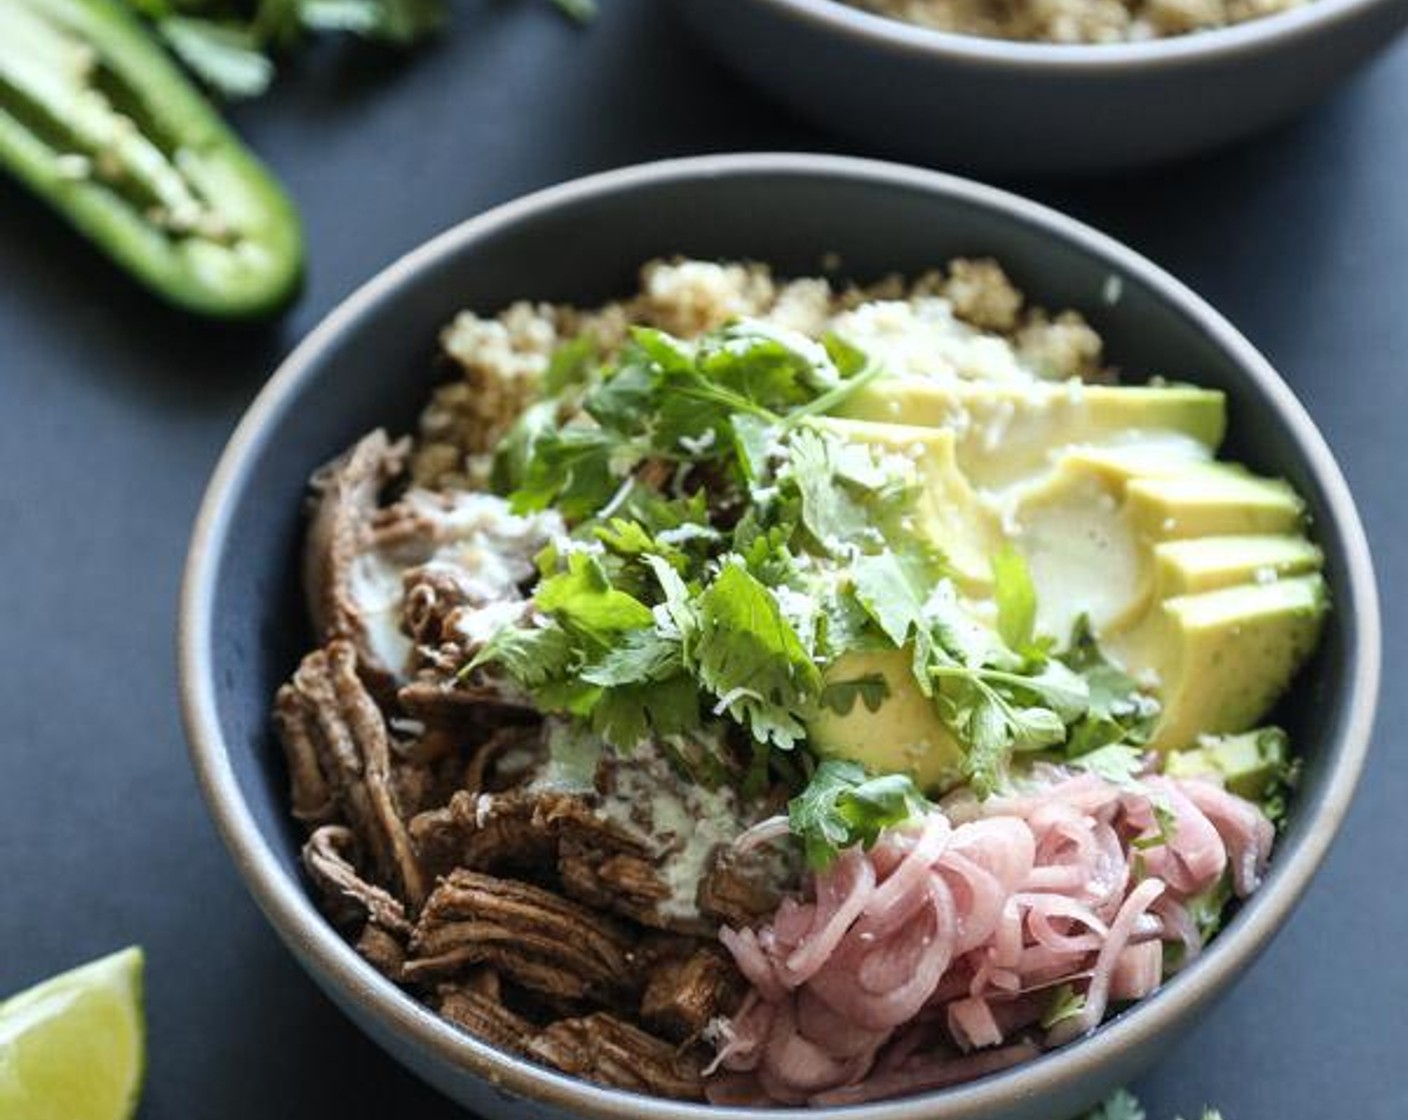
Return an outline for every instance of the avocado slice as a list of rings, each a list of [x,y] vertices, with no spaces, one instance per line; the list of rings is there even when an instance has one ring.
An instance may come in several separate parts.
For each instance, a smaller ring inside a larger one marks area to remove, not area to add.
[[[1214,590],[1249,582],[1265,582],[1318,570],[1324,561],[1320,549],[1306,538],[1288,535],[1222,535],[1160,542],[1153,547],[1157,595],[1164,597]]]
[[[1285,480],[1259,477],[1240,465],[1193,457],[1162,446],[1144,446],[1113,449],[1074,449],[1062,458],[1062,464],[1105,477],[1112,488],[1122,490],[1125,500],[1137,511],[1148,537],[1158,540],[1233,534],[1296,533],[1304,527],[1304,503]]]
[[[1174,777],[1192,777],[1207,776],[1221,779],[1228,790],[1250,800],[1260,801],[1271,793],[1276,784],[1285,780],[1289,755],[1287,735],[1278,728],[1268,727],[1231,735],[1206,735],[1199,737],[1195,746],[1189,749],[1170,752],[1164,759],[1163,772]]]
[[[1102,446],[1158,443],[1185,447],[1190,454],[1212,454],[1221,443],[1226,429],[1226,399],[1221,392],[1188,386],[1125,386],[1037,383],[1026,385],[965,383],[944,385],[909,377],[890,377],[871,383],[848,401],[843,414],[857,419],[941,428],[956,432],[957,463],[973,484],[980,489],[1001,489],[1043,472],[1057,450],[1074,445]]]
[[[915,531],[923,535],[943,554],[953,572],[956,585],[970,594],[982,594],[991,588],[991,558],[1002,546],[1002,535],[996,514],[985,506],[956,463],[955,435],[951,430],[857,420],[829,418],[819,421],[821,426],[852,442],[865,444],[882,452],[905,456],[914,462],[921,484],[914,511]]]
[[[1178,750],[1194,744],[1200,736],[1243,732],[1264,718],[1318,642],[1327,606],[1326,584],[1320,574],[1316,573],[1265,583],[1252,583],[1161,600],[1136,627],[1105,639],[1106,652],[1136,678],[1150,682],[1164,709],[1149,746],[1159,750]]]
[[[1303,521],[1303,506],[1293,490],[1282,481],[1259,478],[1234,466],[1146,448],[1099,451],[1080,449],[1067,453],[1043,481],[1019,494],[1003,522],[1028,563],[1038,592],[1038,629],[1062,640],[1083,614],[1100,635],[1115,631],[1142,617],[1158,593],[1153,554],[1158,545],[1171,539],[1294,533]]]
[[[908,648],[876,651],[854,651],[843,654],[824,674],[827,685],[870,678],[883,679],[887,694],[873,712],[859,697],[844,713],[824,705],[808,726],[809,743],[822,756],[852,759],[876,773],[907,773],[923,790],[933,792],[951,787],[961,776],[964,750],[940,720],[932,699],[921,692],[912,672],[912,653]]]

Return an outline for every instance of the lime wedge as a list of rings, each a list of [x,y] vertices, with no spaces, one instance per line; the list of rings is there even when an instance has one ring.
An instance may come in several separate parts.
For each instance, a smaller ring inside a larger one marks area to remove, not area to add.
[[[142,950],[130,948],[44,982],[0,1004],[0,1119],[16,1120],[126,1120],[135,1113],[144,1067],[144,1028],[141,1002]]]

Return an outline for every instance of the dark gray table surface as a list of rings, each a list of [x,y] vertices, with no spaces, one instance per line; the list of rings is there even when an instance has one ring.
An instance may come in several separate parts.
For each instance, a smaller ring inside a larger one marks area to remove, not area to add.
[[[174,612],[188,530],[208,473],[233,423],[278,359],[347,292],[392,259],[453,222],[533,188],[611,166],[677,154],[751,148],[836,149],[837,143],[763,103],[695,49],[653,0],[603,0],[604,16],[589,32],[577,32],[536,0],[460,3],[453,34],[402,66],[320,49],[263,102],[238,108],[235,121],[286,181],[306,217],[312,272],[304,300],[282,324],[260,332],[202,328],[157,308],[79,246],[38,204],[0,183],[0,992],[134,941],[147,947],[150,1065],[144,1120],[312,1120],[383,1115],[419,1120],[460,1115],[357,1033],[306,980],[247,897],[210,825],[190,776],[175,702]],[[1156,1120],[1215,1101],[1235,1120],[1401,1120],[1408,1115],[1407,891],[1403,878],[1408,760],[1398,738],[1408,719],[1408,598],[1394,578],[1408,560],[1408,187],[1408,47],[1401,46],[1308,117],[1270,136],[1205,161],[1103,183],[1014,183],[1128,241],[1208,296],[1265,351],[1310,408],[1341,460],[1368,524],[1386,605],[1386,686],[1374,757],[1345,832],[1305,903],[1273,947],[1197,1033],[1139,1085]]]

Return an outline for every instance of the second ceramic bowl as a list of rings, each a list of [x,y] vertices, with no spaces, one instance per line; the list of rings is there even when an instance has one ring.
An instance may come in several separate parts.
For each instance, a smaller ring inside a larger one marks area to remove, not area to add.
[[[937,165],[1009,172],[1088,173],[1151,164],[1222,145],[1283,119],[1306,106],[1384,46],[1408,24],[1408,0],[1310,0],[1302,7],[1231,27],[1149,42],[1121,44],[1065,45],[1012,42],[930,30],[860,11],[835,0],[674,0],[683,17],[726,63],[822,126],[842,132],[873,150]]]

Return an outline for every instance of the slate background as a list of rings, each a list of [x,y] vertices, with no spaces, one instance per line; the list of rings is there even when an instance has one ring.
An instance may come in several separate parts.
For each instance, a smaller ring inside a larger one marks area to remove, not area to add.
[[[188,532],[205,480],[234,421],[280,357],[345,294],[399,254],[459,219],[533,188],[616,165],[679,154],[742,149],[838,150],[838,144],[759,100],[695,48],[654,0],[603,0],[603,18],[581,33],[536,0],[461,0],[453,34],[403,65],[335,47],[314,52],[267,99],[234,112],[237,124],[282,176],[305,214],[312,267],[306,297],[280,325],[256,331],[200,327],[155,307],[12,185],[0,182],[0,992],[134,941],[149,950],[150,1072],[142,1120],[306,1120],[387,1115],[422,1120],[462,1115],[367,1042],[314,990],[266,926],[228,864],[189,775],[175,701],[174,608]],[[1408,406],[1408,44],[1403,44],[1302,121],[1229,153],[1148,174],[1098,183],[1011,183],[1129,242],[1209,297],[1267,353],[1315,414],[1357,493],[1384,586],[1387,679],[1375,754],[1346,831],[1304,905],[1273,947],[1204,1026],[1138,1086],[1156,1120],[1214,1101],[1234,1120],[1399,1120],[1408,1115],[1408,975],[1399,946],[1408,928],[1403,807],[1408,797],[1408,756],[1399,749],[1408,698],[1396,675],[1408,666],[1408,598],[1393,578],[1408,560],[1403,431]]]

